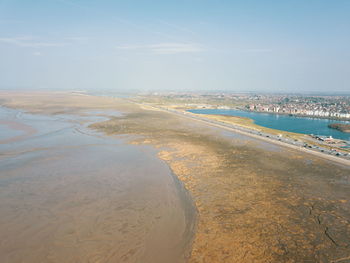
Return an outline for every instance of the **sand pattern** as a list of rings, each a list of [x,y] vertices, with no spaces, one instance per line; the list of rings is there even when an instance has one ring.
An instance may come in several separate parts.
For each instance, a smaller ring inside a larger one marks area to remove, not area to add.
[[[79,98],[78,108],[83,108],[85,104],[119,109],[125,114],[89,126],[91,128],[109,135],[128,139],[131,144],[150,145],[158,149],[160,158],[166,161],[176,176],[180,179],[191,194],[198,210],[198,217],[196,233],[189,262],[231,262],[348,262],[350,254],[350,204],[349,200],[350,184],[349,167],[342,166],[299,151],[277,146],[271,148],[247,137],[228,136],[229,132],[191,121],[169,113],[134,104],[124,100],[65,95],[54,99],[55,108],[45,108],[46,101],[50,100],[50,95],[42,95],[35,105],[23,96],[16,101],[9,102],[7,106],[18,107],[25,107],[34,111],[45,111],[54,112],[59,111],[59,105],[65,105],[69,110]]]
[[[21,262],[31,263],[44,262],[172,262],[176,263],[184,262],[189,254],[194,231],[195,211],[189,198],[182,193],[182,186],[176,182],[167,165],[158,159],[154,151],[148,147],[126,145],[121,141],[96,134],[78,124],[71,126],[74,116],[68,119],[55,115],[53,119],[57,126],[48,125],[50,117],[33,121],[33,127],[29,126],[29,122],[24,115],[22,120],[28,124],[18,124],[38,131],[33,137],[20,137],[0,147],[0,262],[16,263]],[[46,124],[48,128],[43,132],[36,128]]]

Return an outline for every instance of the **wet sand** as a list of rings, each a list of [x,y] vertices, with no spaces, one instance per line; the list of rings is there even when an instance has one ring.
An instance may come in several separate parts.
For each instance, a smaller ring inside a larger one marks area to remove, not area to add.
[[[195,212],[192,202],[183,187],[172,174],[168,166],[156,157],[156,152],[149,147],[139,147],[127,145],[120,140],[103,136],[85,128],[78,122],[96,121],[96,117],[64,115],[49,116],[24,114],[14,121],[6,120],[7,114],[1,114],[0,108],[0,116],[9,128],[36,131],[36,133],[13,137],[0,143],[0,262],[12,263],[19,262],[151,262],[185,262],[190,252],[191,244],[194,232]],[[7,117],[12,119],[18,113],[14,110],[12,115]]]
[[[336,164],[313,155],[276,145],[272,147],[267,143],[202,123],[194,122],[182,117],[130,103],[120,99],[95,98],[91,96],[65,95],[51,97],[47,94],[36,97],[35,101],[24,94],[4,104],[10,107],[24,108],[37,112],[58,112],[65,106],[68,110],[72,109],[75,101],[77,109],[93,105],[122,111],[124,115],[113,117],[109,120],[96,123],[89,128],[117,137],[122,136],[132,144],[153,146],[159,151],[158,156],[167,162],[174,174],[180,179],[191,194],[199,213],[195,237],[189,262],[341,262],[348,262],[350,255],[350,170],[348,166]],[[49,100],[54,107],[45,106]]]
[[[0,137],[0,144],[2,144],[14,142],[20,140],[36,133],[36,130],[30,126],[22,123],[9,120],[0,120],[0,125],[1,135],[4,135]],[[6,133],[5,135],[5,131],[6,129]]]

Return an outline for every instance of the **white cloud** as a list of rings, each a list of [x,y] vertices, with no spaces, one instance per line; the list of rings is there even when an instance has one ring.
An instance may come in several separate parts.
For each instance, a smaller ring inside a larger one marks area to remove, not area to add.
[[[32,53],[34,54],[32,55],[36,56],[40,56],[43,54],[39,51],[37,51]]]
[[[252,48],[250,49],[242,49],[241,52],[252,53],[269,53],[274,51],[272,49],[264,48]]]
[[[88,41],[89,39],[88,37],[78,36],[73,36],[71,37],[65,37],[64,39],[71,41],[78,41],[76,42],[84,41]]]
[[[162,43],[158,44],[155,44],[150,46],[150,49],[155,53],[162,54],[166,54],[185,53],[193,53],[200,52],[204,51],[203,47],[200,46],[196,44],[190,44],[172,43]]]
[[[133,50],[142,49],[146,49],[147,46],[137,45],[119,45],[121,46],[116,46],[117,49],[126,50]]]
[[[38,41],[33,39],[34,38],[26,37],[9,37],[7,38],[0,38],[0,43],[5,43],[15,45],[21,47],[29,47],[33,48],[46,47],[59,47],[67,45],[67,43],[51,42]]]
[[[196,33],[190,29],[186,27],[180,26],[179,26],[175,24],[170,23],[163,20],[160,20],[160,24],[161,23],[167,26],[177,30],[180,31],[187,33],[189,33],[195,35]]]
[[[125,50],[138,50],[151,52],[155,54],[168,54],[189,53],[196,53],[205,51],[205,49],[200,45],[193,43],[158,43],[160,44],[142,45],[127,45],[117,46],[118,49]]]

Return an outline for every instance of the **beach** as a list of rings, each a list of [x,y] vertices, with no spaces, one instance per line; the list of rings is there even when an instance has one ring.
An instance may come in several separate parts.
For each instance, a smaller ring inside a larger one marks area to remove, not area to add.
[[[0,108],[0,117],[4,120],[0,123],[3,133],[7,130],[7,135],[0,145],[0,236],[0,262],[7,262],[149,262],[186,262],[189,255],[194,232],[196,211],[189,196],[165,163],[157,158],[155,151],[148,146],[138,146],[128,145],[120,139],[108,138],[85,127],[90,123],[108,119],[108,115],[119,116],[117,111],[89,111],[75,115],[71,113],[50,115],[44,114],[29,114],[22,111],[5,108]],[[12,130],[20,130],[21,134],[17,134]]]
[[[89,130],[123,140],[136,149],[151,147],[163,164],[152,169],[169,169],[184,185],[185,193],[173,195],[178,198],[188,192],[197,212],[194,238],[186,241],[189,255],[188,262],[347,262],[350,254],[350,230],[349,226],[350,212],[350,202],[349,198],[350,184],[349,166],[345,163],[340,164],[303,151],[250,136],[242,133],[188,118],[144,105],[138,105],[127,100],[68,93],[50,94],[49,92],[33,94],[17,93],[1,93],[2,106],[24,110],[37,114],[52,115],[82,112],[87,109],[100,110],[116,110],[122,114],[87,124]],[[164,203],[164,217],[174,218],[187,209],[174,211],[172,206]],[[169,224],[164,224],[161,231],[156,231],[165,235],[170,243],[174,241],[177,231],[168,233]],[[126,254],[137,243],[136,239],[131,239],[130,243],[124,244]],[[105,175],[108,179],[106,186],[114,182],[107,169]],[[129,256],[123,262],[143,262]],[[160,252],[159,243],[155,243],[150,250]],[[99,255],[109,254],[112,247],[108,246]],[[140,182],[138,190],[148,186],[147,182]],[[118,228],[109,228],[108,232],[111,236]],[[76,230],[78,226],[71,226],[67,232]],[[95,212],[100,214],[109,207],[103,208]],[[114,250],[114,255],[120,256],[122,252]],[[162,226],[157,223],[153,223],[154,229]],[[164,180],[164,174],[154,180]],[[138,205],[143,205],[146,201],[140,199]],[[102,188],[94,190],[97,196]],[[124,200],[126,204],[130,197],[126,195]],[[111,195],[109,201],[119,197]],[[69,241],[67,247],[75,247]],[[104,258],[99,262],[110,262]],[[112,219],[114,215],[110,215],[107,221]],[[182,250],[178,255],[187,253]],[[141,178],[143,171],[138,171]],[[93,224],[86,221],[86,226]],[[11,217],[2,220],[10,221]],[[95,246],[102,244],[96,241]],[[156,255],[150,254],[149,259]],[[91,210],[89,215],[95,214]],[[186,224],[182,223],[183,230]],[[139,222],[144,222],[142,217]]]

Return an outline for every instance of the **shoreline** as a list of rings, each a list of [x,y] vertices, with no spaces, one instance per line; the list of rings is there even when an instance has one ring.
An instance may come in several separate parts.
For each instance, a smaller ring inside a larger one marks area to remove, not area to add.
[[[334,129],[340,131],[344,133],[350,133],[350,124],[332,123],[334,124],[329,124],[328,127],[332,129]]]
[[[57,214],[53,219],[59,227],[59,231],[48,227],[40,230],[40,224],[47,224],[46,219],[40,220],[27,227],[27,233],[37,229],[41,232],[41,237],[47,245],[42,244],[41,240],[28,236],[24,232],[11,236],[8,231],[16,233],[16,229],[24,224],[25,219],[36,216],[31,212],[24,213],[18,210],[18,218],[12,218],[13,213],[7,213],[4,221],[11,226],[6,230],[0,226],[0,231],[5,241],[17,244],[18,258],[26,258],[26,262],[35,262],[33,258],[44,258],[47,253],[51,253],[52,260],[60,258],[62,263],[63,256],[62,252],[66,251],[68,258],[80,258],[79,262],[83,262],[92,257],[107,258],[125,262],[138,262],[138,258],[145,262],[187,262],[191,252],[196,229],[197,211],[189,192],[185,189],[183,184],[173,172],[167,163],[158,157],[158,150],[150,146],[138,146],[132,145],[125,139],[117,139],[104,134],[100,135],[80,123],[79,116],[88,117],[77,112],[77,117],[59,118],[59,122],[66,123],[73,121],[78,125],[64,131],[68,135],[58,138],[70,140],[75,136],[75,130],[79,131],[79,138],[84,137],[90,142],[87,146],[84,141],[75,145],[78,140],[71,142],[75,147],[67,146],[64,140],[58,149],[50,144],[58,139],[51,132],[37,137],[36,143],[50,143],[46,150],[55,157],[50,161],[44,152],[37,152],[38,156],[43,155],[44,162],[37,161],[34,166],[29,164],[29,169],[36,171],[32,174],[50,173],[50,168],[44,169],[46,163],[52,163],[59,166],[62,161],[84,163],[84,159],[98,154],[97,159],[110,158],[112,162],[103,160],[106,165],[99,169],[97,176],[87,168],[75,169],[74,176],[70,176],[71,172],[69,168],[63,168],[64,172],[54,172],[48,181],[42,180],[36,176],[32,176],[33,186],[30,182],[26,183],[31,189],[35,189],[35,184],[44,184],[49,188],[54,188],[53,195],[67,194],[67,200],[73,203],[80,199],[82,206],[69,205],[66,201],[60,201],[56,206],[48,208],[31,197],[34,193],[26,198],[27,207],[37,206],[43,211],[50,211],[50,216]],[[77,237],[73,234],[79,231],[82,244],[75,252],[68,251],[64,246],[56,245],[49,245],[53,242],[49,236],[65,237],[67,234],[60,231],[70,227],[74,230],[64,241],[72,245]],[[89,253],[78,253],[82,249],[86,249],[84,239],[98,240],[102,238],[114,243],[115,249],[107,249],[111,246],[103,240],[95,246],[89,245]],[[6,183],[6,177],[20,169],[22,164],[19,160],[15,167],[8,171],[4,165],[0,181]],[[67,219],[64,212],[60,212],[61,207],[65,207],[75,219],[74,223],[82,223],[73,228],[70,224],[64,223]],[[12,256],[7,251],[12,247],[4,243],[0,248],[0,258],[6,260]],[[99,192],[95,190],[85,191],[91,180],[97,180],[96,186],[104,191]],[[29,175],[25,172],[18,172],[16,182],[20,182]],[[20,192],[11,185],[12,195],[21,196],[30,191]],[[20,120],[15,124],[34,128],[38,123],[37,119],[32,127],[29,120],[24,125]],[[135,185],[128,194],[128,184],[124,190],[118,186],[126,183]],[[26,254],[27,249],[25,242],[32,242],[32,250],[30,255]],[[132,168],[133,161],[132,157],[138,159],[140,168]],[[92,219],[78,219],[77,213],[84,213]],[[16,155],[1,159],[2,164],[10,162]],[[122,179],[124,173],[129,170],[131,175],[126,179]],[[17,199],[13,196],[9,205],[16,205]],[[108,191],[117,184],[114,194]],[[41,194],[44,197],[49,193],[44,189]],[[111,211],[105,210],[111,201]],[[6,194],[2,199],[2,203],[8,200]],[[38,246],[45,247],[45,252],[40,251]],[[56,174],[63,177],[65,181],[60,181]],[[90,114],[88,118],[94,120],[96,116]],[[56,187],[51,180],[59,180]],[[111,182],[107,185],[102,187],[105,180]],[[101,219],[101,213],[106,214],[106,219]],[[109,151],[103,151],[103,147],[110,147]],[[167,239],[167,233],[172,235],[172,239]],[[84,171],[91,176],[83,177]],[[5,220],[12,217],[11,224]],[[25,142],[26,137],[17,139]],[[161,245],[163,251],[156,251]],[[53,120],[60,115],[52,115]],[[108,202],[110,196],[116,197]],[[28,111],[24,115],[32,116]],[[41,117],[43,113],[34,113]],[[61,156],[61,150],[67,154]],[[125,159],[122,164],[118,159]],[[72,185],[65,185],[72,180]],[[139,220],[138,224],[134,223],[135,219]],[[115,156],[110,156],[112,150]],[[109,167],[114,167],[108,173]],[[119,146],[112,146],[115,142]],[[142,185],[138,182],[146,181]],[[78,182],[83,186],[76,186]],[[17,236],[23,240],[18,241]],[[85,128],[89,131],[84,133]],[[11,149],[12,144],[7,146]],[[79,177],[77,182],[74,178]],[[39,128],[38,133],[42,133]],[[67,189],[63,189],[64,184]],[[79,154],[83,151],[84,155]],[[134,150],[135,154],[131,155]]]
[[[233,115],[220,113],[201,113],[191,112],[191,110],[197,110],[195,109],[186,109],[185,111],[190,113],[203,115],[204,116],[222,116],[229,117],[244,118],[249,120],[255,125],[261,128],[262,129],[266,129],[276,131],[281,133],[285,133],[294,134],[302,136],[310,136],[311,134],[304,133],[300,132],[295,132],[283,130],[279,130],[279,129],[261,125],[256,123],[256,122],[253,118],[249,117],[242,117],[237,115]],[[261,112],[247,111],[239,109],[231,109],[233,110],[244,111],[248,113],[266,114],[275,115],[279,115],[286,116],[286,114],[277,114]],[[294,116],[293,117],[302,119],[306,119],[309,117],[305,116]],[[335,139],[344,141],[349,141],[350,143],[350,138],[347,140],[348,139],[335,138]],[[339,129],[335,129],[339,132],[342,133],[347,133]],[[338,122],[341,122],[350,123],[350,121],[343,121],[339,120]],[[321,120],[322,119],[327,119],[325,118],[309,118],[312,119],[317,119]],[[327,127],[331,129],[332,128],[328,126],[333,124],[329,124]],[[321,135],[323,134],[319,134],[317,135]]]
[[[110,107],[124,113],[122,116],[116,116],[88,127],[109,136],[123,136],[128,144],[149,145],[158,152],[157,158],[162,159],[190,194],[198,212],[198,220],[189,263],[276,262],[323,262],[326,258],[330,262],[346,257],[349,251],[345,245],[349,243],[350,231],[347,223],[349,219],[350,205],[348,194],[350,190],[348,167],[334,162],[330,162],[313,155],[281,147],[276,151],[264,143],[265,147],[260,147],[263,141],[247,136],[241,137],[239,132],[231,131],[238,139],[228,136],[222,126],[208,125],[208,121],[194,121],[193,117],[169,113],[165,110],[120,99],[107,100],[96,97],[75,97],[79,103],[76,108],[80,109],[90,101],[95,100],[94,105],[104,108]],[[45,111],[45,105],[38,102],[36,107],[31,106],[38,100],[31,97],[26,105],[19,99],[11,105],[19,106],[24,105],[36,112]],[[54,112],[71,105],[71,95],[63,100],[56,97],[50,97],[50,101],[54,101],[57,106],[49,111]],[[112,100],[113,104],[105,103]]]
[[[193,243],[197,230],[199,213],[194,200],[190,192],[186,187],[184,182],[180,180],[178,176],[174,172],[166,161],[158,157],[162,161],[169,167],[171,176],[174,181],[174,184],[178,192],[179,199],[180,199],[183,205],[184,213],[185,218],[187,222],[186,225],[186,231],[190,232],[191,236],[184,242],[188,244],[184,254],[185,262],[189,262],[192,252],[193,247]]]
[[[318,152],[301,147],[278,141],[246,132],[233,127],[228,127],[218,123],[212,123],[207,117],[207,120],[200,119],[196,118],[196,114],[189,112],[187,112],[187,114],[184,114],[180,111],[175,112],[173,111],[169,111],[163,108],[159,108],[155,106],[146,104],[146,106],[147,106],[160,110],[167,112],[193,120],[205,123],[208,125],[213,126],[238,133],[247,136],[257,139],[261,140],[281,146],[286,147],[306,153],[314,155],[320,157],[329,161],[333,161],[343,165],[348,166],[350,167],[350,160],[345,159],[334,156],[329,155],[319,152]],[[194,115],[193,117],[187,115],[190,115],[189,114]],[[143,105],[145,104],[140,104]]]
[[[335,121],[350,122],[350,119],[346,118],[333,117],[321,116],[308,115],[300,114],[281,113],[268,112],[260,111],[244,110],[246,109],[237,108],[237,110],[238,110],[255,113],[262,113],[274,115],[280,115],[285,116],[306,118],[319,119],[333,120]],[[232,109],[234,109],[233,107]]]
[[[224,108],[220,108],[213,106],[215,107],[198,108],[188,107],[184,107],[186,111],[189,110],[208,110],[212,109],[227,110],[235,110],[253,113],[265,114],[276,115],[287,116],[294,117],[299,118],[297,117],[304,118],[319,119],[323,119],[335,121],[346,122],[350,123],[350,119],[349,118],[331,117],[323,116],[319,116],[300,114],[283,113],[277,112],[279,113],[274,112],[260,111],[255,111],[243,108],[235,107]]]

